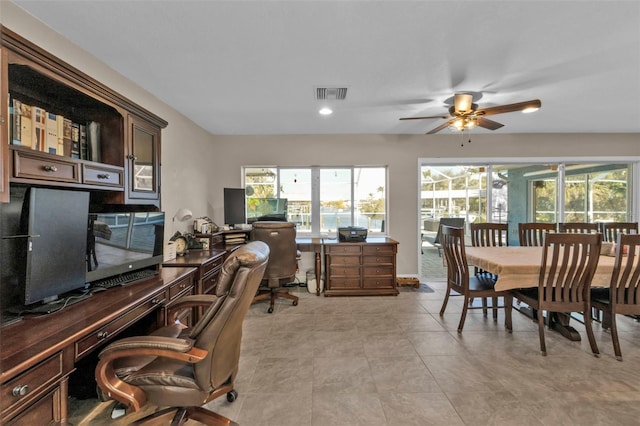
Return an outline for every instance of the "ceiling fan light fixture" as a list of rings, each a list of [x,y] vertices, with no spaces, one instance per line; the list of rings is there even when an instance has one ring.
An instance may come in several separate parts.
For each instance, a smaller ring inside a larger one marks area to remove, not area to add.
[[[324,107],[319,110],[319,114],[324,115],[331,115],[333,112],[333,110],[327,107]]]

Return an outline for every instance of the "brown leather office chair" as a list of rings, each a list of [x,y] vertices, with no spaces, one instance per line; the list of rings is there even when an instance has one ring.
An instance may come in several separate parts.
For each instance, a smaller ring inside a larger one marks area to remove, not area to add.
[[[293,301],[293,305],[298,305],[298,297],[289,293],[283,285],[294,282],[297,269],[297,263],[301,253],[297,249],[295,224],[290,222],[268,221],[258,221],[253,223],[253,228],[250,235],[251,241],[263,241],[270,247],[270,258],[263,279],[263,285],[253,302],[269,299],[271,304],[267,312],[272,313],[274,309],[274,304],[277,297],[285,298]]]
[[[616,243],[616,256],[609,288],[591,288],[592,306],[604,312],[603,327],[609,322],[615,355],[618,360],[622,361],[621,349],[618,337],[616,318],[616,314],[631,315],[640,315],[640,235],[619,234]]]
[[[269,257],[269,248],[265,243],[253,242],[243,246],[231,254],[224,263],[215,295],[201,295],[185,296],[177,301],[176,308],[190,309],[196,306],[208,306],[202,317],[191,329],[175,324],[161,328],[149,336],[124,338],[109,345],[101,352],[95,375],[102,396],[117,400],[127,406],[130,413],[138,411],[149,402],[158,407],[167,407],[142,420],[154,424],[167,424],[173,418],[172,424],[180,424],[189,419],[212,425],[230,425],[235,423],[224,417],[200,406],[226,393],[228,401],[232,402],[237,396],[234,386],[240,353],[243,321],[264,273]]]
[[[604,241],[607,242],[616,242],[617,240],[618,234],[638,234],[638,222],[601,222],[600,225],[600,231],[603,235]]]
[[[556,228],[556,224],[554,223],[526,222],[528,223],[518,223],[519,241],[520,246],[544,246],[544,237],[547,232],[555,232]]]
[[[546,356],[546,347],[544,333],[544,318],[541,311],[547,311],[548,317],[553,313],[561,313],[582,312],[584,317],[584,324],[593,354],[598,357],[599,353],[591,323],[591,303],[590,290],[591,282],[597,266],[601,247],[601,235],[585,233],[550,233],[546,235],[541,264],[538,287],[514,290],[513,295],[537,311],[540,343],[540,351]],[[550,317],[548,321],[550,328],[553,322]]]
[[[464,301],[460,321],[457,329],[458,333],[462,332],[468,309],[478,309],[470,306],[470,299],[474,297],[486,298],[490,296],[493,300],[494,319],[497,319],[497,297],[504,297],[505,325],[510,332],[512,328],[511,318],[512,306],[512,296],[509,291],[501,292],[495,290],[495,279],[489,274],[482,274],[475,276],[470,276],[465,252],[464,239],[464,229],[445,226],[441,226],[442,246],[447,265],[447,288],[439,316],[443,316],[452,290],[464,296]],[[486,317],[486,306],[483,302],[483,309]]]

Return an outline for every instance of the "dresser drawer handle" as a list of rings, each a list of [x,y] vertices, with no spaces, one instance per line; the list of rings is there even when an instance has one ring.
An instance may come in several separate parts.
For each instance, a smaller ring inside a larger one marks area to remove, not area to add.
[[[98,174],[97,177],[99,179],[108,179],[110,178],[110,174],[106,173],[102,173],[104,174]]]
[[[15,397],[24,396],[28,393],[29,390],[28,385],[18,385],[14,387],[12,391],[12,395]]]
[[[161,299],[155,298],[151,300],[151,303],[155,305],[159,304],[161,303]]]
[[[101,340],[106,339],[108,336],[109,335],[107,331],[102,331],[97,334],[97,338]]]
[[[137,156],[133,155],[134,154],[130,154],[126,157],[130,160],[136,161],[137,160]]]
[[[46,165],[43,167],[44,171],[49,172],[57,172],[57,167],[53,165]]]

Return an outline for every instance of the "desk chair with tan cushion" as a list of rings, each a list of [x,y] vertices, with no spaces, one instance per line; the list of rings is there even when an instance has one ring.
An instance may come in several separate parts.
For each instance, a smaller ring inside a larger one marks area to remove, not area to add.
[[[258,221],[253,223],[253,229],[250,235],[251,241],[263,241],[270,247],[270,258],[264,276],[261,289],[253,301],[270,300],[269,314],[273,312],[276,298],[285,298],[293,301],[294,306],[298,304],[298,297],[289,293],[283,285],[294,282],[297,270],[297,263],[301,253],[297,249],[295,224],[290,222],[268,221]]]
[[[234,401],[238,394],[234,389],[234,382],[238,371],[243,321],[264,273],[269,257],[269,248],[265,243],[253,242],[240,247],[224,262],[215,295],[195,295],[182,297],[175,303],[176,311],[205,305],[206,309],[200,320],[191,328],[172,324],[156,331],[150,336],[124,338],[109,345],[101,352],[95,375],[103,397],[114,399],[127,406],[128,414],[138,411],[148,403],[158,407],[167,407],[143,419],[143,423],[160,424],[181,424],[189,419],[211,425],[235,425],[232,421],[200,406],[224,394],[229,402]]]

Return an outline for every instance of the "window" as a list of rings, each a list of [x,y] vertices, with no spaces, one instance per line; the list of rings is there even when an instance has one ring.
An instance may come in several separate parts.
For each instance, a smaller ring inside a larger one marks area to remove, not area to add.
[[[247,199],[247,218],[251,220],[262,216],[274,214],[286,214],[287,220],[296,223],[298,232],[314,234],[335,233],[338,227],[351,225],[365,227],[371,233],[385,233],[387,167],[309,167],[305,168],[287,167],[244,167],[244,183]]]

